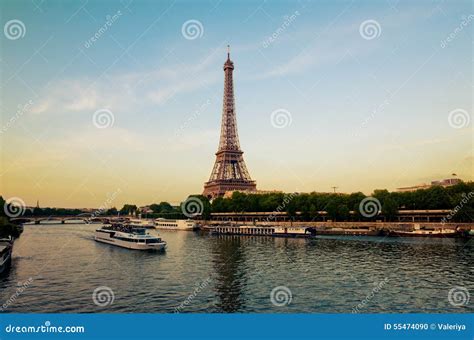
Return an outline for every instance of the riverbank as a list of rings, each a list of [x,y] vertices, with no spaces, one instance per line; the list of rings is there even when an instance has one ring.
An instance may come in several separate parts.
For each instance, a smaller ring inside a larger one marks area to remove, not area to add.
[[[409,230],[418,226],[423,228],[444,229],[456,230],[458,228],[465,230],[474,229],[474,223],[452,223],[430,222],[334,222],[330,221],[326,222],[276,222],[269,221],[269,222],[260,221],[253,223],[245,223],[246,225],[265,226],[278,226],[289,227],[291,226],[325,228],[331,227],[338,228],[356,228],[367,227],[380,230],[386,229],[393,230]],[[200,223],[211,225],[222,225],[226,223],[222,221],[209,220],[205,220]],[[245,224],[240,222],[237,224]]]
[[[306,237],[318,235],[350,235],[373,236],[416,236],[439,237],[471,237],[474,230],[474,223],[428,223],[384,222],[259,222],[249,223],[229,222],[215,221],[211,220],[209,221],[202,221],[200,224],[202,230],[220,234],[268,235],[275,236],[299,236]]]

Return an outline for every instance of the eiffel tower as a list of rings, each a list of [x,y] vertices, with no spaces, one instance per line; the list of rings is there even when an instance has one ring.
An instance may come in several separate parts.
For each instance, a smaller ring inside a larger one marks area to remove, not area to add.
[[[227,59],[223,67],[225,74],[223,104],[221,128],[220,140],[215,163],[208,182],[204,183],[204,188],[203,195],[211,199],[224,195],[226,191],[231,191],[235,190],[242,191],[256,191],[256,182],[252,180],[246,166],[243,157],[243,151],[241,151],[238,137],[233,86],[233,75],[234,65],[230,58],[229,45],[228,47]]]

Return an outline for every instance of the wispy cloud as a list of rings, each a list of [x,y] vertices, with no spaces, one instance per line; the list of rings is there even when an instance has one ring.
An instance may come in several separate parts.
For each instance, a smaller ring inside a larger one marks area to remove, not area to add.
[[[86,77],[65,79],[57,81],[44,90],[36,104],[32,108],[31,112],[36,114],[93,111],[103,108],[113,108],[114,112],[124,111],[149,105],[162,105],[175,96],[182,94],[200,90],[221,80],[221,74],[217,72],[215,67],[216,57],[223,56],[212,53],[202,61],[190,66],[179,64],[168,65],[151,71],[131,71],[125,74],[116,74],[102,77],[98,80],[93,80]]]
[[[330,24],[322,28],[318,31],[314,32],[314,28],[301,29],[296,32],[285,32],[279,39],[279,44],[288,48],[287,46],[296,46],[292,55],[287,61],[280,64],[275,64],[270,62],[271,68],[255,77],[261,79],[301,74],[312,69],[328,65],[335,65],[349,53],[353,56],[358,56],[362,57],[371,53],[376,48],[375,44],[369,44],[359,36],[359,27],[361,22],[357,21],[345,22],[342,16],[338,21]],[[427,12],[426,8],[420,7],[398,12],[393,11],[386,15],[380,15],[379,21],[382,27],[382,31],[396,28],[402,25],[407,25],[437,14],[439,12]],[[260,52],[269,60],[273,59],[267,50],[260,48]],[[291,42],[301,41],[303,45],[296,45]]]

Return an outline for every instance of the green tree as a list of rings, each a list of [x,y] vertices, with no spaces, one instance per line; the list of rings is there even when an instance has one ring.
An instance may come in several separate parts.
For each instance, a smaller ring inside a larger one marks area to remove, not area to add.
[[[289,217],[294,220],[296,216],[297,208],[295,200],[288,196],[286,205],[286,212],[288,216]]]
[[[13,224],[9,221],[7,217],[3,216],[0,216],[0,238],[5,238],[10,236],[14,238],[18,238],[20,236],[21,230],[19,227]]]
[[[384,200],[384,202],[382,206],[382,213],[386,219],[386,220],[391,221],[395,220],[396,217],[398,212],[398,206],[395,200],[390,197],[389,197]]]
[[[138,211],[138,207],[136,205],[126,204],[125,204],[120,211],[121,214],[123,215],[127,215],[134,214]]]
[[[325,208],[326,211],[330,220],[336,221],[337,220],[338,212],[338,205],[335,199],[330,199],[332,200],[329,200]]]
[[[349,220],[349,215],[350,211],[346,204],[339,204],[337,208],[337,218],[342,221],[346,221]]]
[[[247,206],[248,208],[247,198],[247,194],[240,192],[237,191],[232,194],[232,210],[235,212],[244,212],[248,211]]]
[[[318,215],[318,211],[315,204],[311,204],[309,210],[309,214],[310,218],[312,221],[316,219],[317,219]]]
[[[106,211],[106,215],[113,216],[117,215],[118,214],[118,210],[114,207],[111,208]]]
[[[6,202],[2,196],[0,194],[0,216],[6,216],[4,207]]]

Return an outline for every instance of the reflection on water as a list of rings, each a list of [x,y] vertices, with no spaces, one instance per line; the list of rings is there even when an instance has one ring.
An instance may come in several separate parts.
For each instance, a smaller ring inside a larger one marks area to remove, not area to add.
[[[242,239],[238,237],[217,237],[212,243],[214,268],[217,278],[216,277],[215,289],[218,300],[215,305],[219,311],[226,312],[236,312],[245,309],[245,302],[242,297],[242,291],[245,284],[245,255],[243,252],[241,244]]]
[[[13,258],[14,266],[8,276],[0,279],[0,304],[8,303],[7,312],[111,312],[172,313],[177,309],[182,312],[256,312],[349,313],[357,306],[364,302],[358,310],[363,313],[392,312],[438,312],[461,313],[473,312],[472,297],[470,304],[458,307],[451,305],[448,299],[448,291],[455,286],[464,287],[474,294],[474,261],[472,240],[363,237],[323,237],[311,240],[245,236],[214,236],[189,232],[160,231],[161,235],[168,243],[168,252],[159,254],[133,251],[94,242],[92,233],[97,226],[81,225],[26,226],[21,238],[15,243]],[[102,286],[110,287],[114,295],[113,304],[103,307],[95,305],[92,296],[94,289]],[[287,287],[292,293],[291,303],[281,306],[272,305],[269,293],[277,286]],[[32,282],[18,295],[19,289],[30,277]],[[382,281],[386,282],[379,291],[375,289]]]

